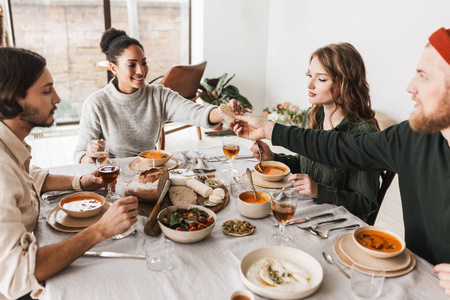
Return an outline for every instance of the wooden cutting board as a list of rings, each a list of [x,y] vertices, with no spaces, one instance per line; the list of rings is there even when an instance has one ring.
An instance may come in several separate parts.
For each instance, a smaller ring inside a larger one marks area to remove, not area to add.
[[[224,186],[222,188],[225,192],[225,197],[222,203],[216,206],[205,206],[206,207],[217,213],[225,207],[228,203],[230,198],[228,189]],[[147,203],[143,202],[139,202],[139,206],[138,210],[140,215],[148,217],[154,206],[154,204]],[[169,192],[167,194],[161,205],[160,210],[160,211],[165,208],[169,206],[173,205],[170,200],[169,196]],[[203,197],[197,194],[197,203],[195,204],[199,205],[204,206],[204,201],[208,200]]]

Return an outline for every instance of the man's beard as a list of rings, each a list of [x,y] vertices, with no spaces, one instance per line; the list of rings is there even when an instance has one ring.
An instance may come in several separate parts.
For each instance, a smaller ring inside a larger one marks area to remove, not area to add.
[[[447,92],[442,98],[433,114],[427,116],[422,113],[418,114],[413,112],[409,121],[410,127],[414,130],[418,132],[427,133],[432,133],[440,131],[446,128],[450,127],[450,89],[447,88]]]
[[[35,127],[50,127],[54,124],[54,119],[49,124],[48,120],[53,113],[56,109],[56,107],[55,107],[50,111],[49,115],[45,115],[41,113],[38,109],[27,104],[23,107],[23,112],[21,113],[19,117],[22,121],[26,122],[30,130]]]

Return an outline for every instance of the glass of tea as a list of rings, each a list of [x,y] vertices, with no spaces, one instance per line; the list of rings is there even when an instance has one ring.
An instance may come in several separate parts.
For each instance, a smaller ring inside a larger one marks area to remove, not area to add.
[[[107,142],[103,140],[99,140],[98,145],[94,145],[88,144],[88,149],[89,155],[94,163],[98,166],[100,166],[104,164],[107,160],[109,155],[108,156]]]
[[[281,197],[274,197],[271,201],[271,206],[272,212],[275,217],[279,223],[279,233],[273,235],[273,238],[277,241],[279,245],[286,246],[292,244],[293,240],[292,236],[285,234],[285,223],[291,219],[294,215],[296,210],[297,201],[297,197],[292,197],[292,193],[287,192]]]
[[[227,169],[223,170],[223,173],[233,176],[234,176],[240,173],[237,170],[233,169],[233,162],[235,158],[238,154],[240,149],[239,142],[236,137],[234,138],[226,137],[222,139],[222,148],[224,153],[227,158],[229,158],[229,166]]]
[[[120,161],[119,157],[114,159],[107,159],[105,163],[98,168],[99,174],[99,175],[103,180],[107,186],[107,195],[105,196],[108,201],[112,201],[120,199],[120,196],[116,194],[112,191],[112,188],[116,182],[120,172]]]

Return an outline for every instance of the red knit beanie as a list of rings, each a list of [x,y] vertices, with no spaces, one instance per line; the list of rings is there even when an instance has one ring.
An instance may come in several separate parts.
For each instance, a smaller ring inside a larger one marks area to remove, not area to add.
[[[446,29],[442,27],[431,35],[429,39],[430,44],[434,47],[447,63],[450,64],[450,29]]]

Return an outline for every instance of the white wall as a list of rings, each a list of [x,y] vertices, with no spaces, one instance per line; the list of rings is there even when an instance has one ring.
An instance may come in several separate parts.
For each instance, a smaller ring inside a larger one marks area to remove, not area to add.
[[[208,63],[205,73],[205,77],[210,78],[220,77],[224,72],[230,75],[237,74],[230,83],[239,88],[240,92],[250,100],[256,111],[261,111],[264,104],[267,52],[269,0],[205,0],[204,5],[204,58]]]
[[[414,74],[416,65],[430,34],[441,27],[450,28],[450,0],[365,0],[262,0],[205,0],[204,5],[204,56],[208,61],[207,76],[215,76],[225,72],[238,74],[232,82],[238,86],[243,94],[249,97],[255,107],[255,114],[260,115],[262,108],[286,101],[294,102],[302,108],[309,107],[306,95],[306,80],[304,75],[308,67],[309,57],[314,50],[327,44],[339,42],[350,42],[359,50],[365,60],[368,79],[371,88],[372,104],[374,108],[399,121],[407,119],[413,106],[410,95],[406,91],[406,86]]]

